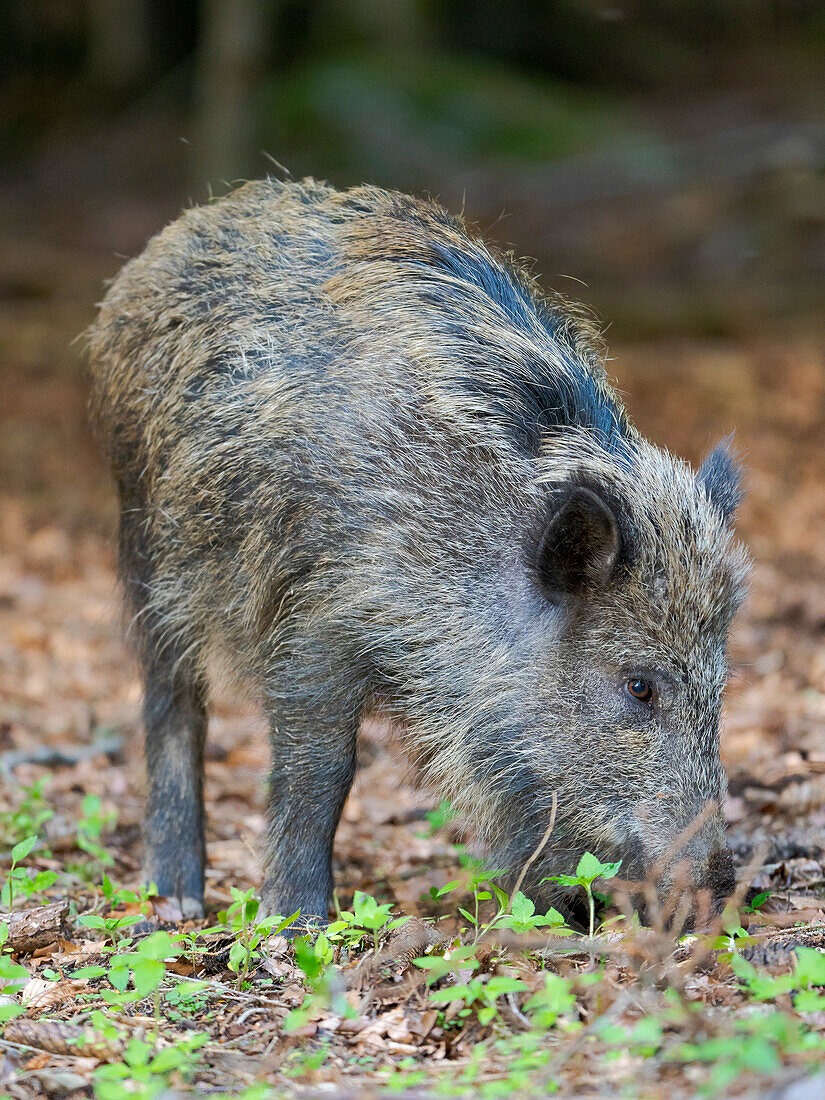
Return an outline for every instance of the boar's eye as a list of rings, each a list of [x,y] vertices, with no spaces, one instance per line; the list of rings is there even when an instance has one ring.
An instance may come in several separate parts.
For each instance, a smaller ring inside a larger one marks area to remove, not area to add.
[[[653,697],[653,686],[648,680],[641,678],[632,678],[625,683],[625,689],[627,693],[637,700],[646,703],[651,701]]]

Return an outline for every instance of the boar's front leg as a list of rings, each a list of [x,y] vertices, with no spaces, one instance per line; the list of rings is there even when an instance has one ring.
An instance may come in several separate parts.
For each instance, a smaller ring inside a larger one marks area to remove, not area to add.
[[[288,684],[286,694],[282,687],[266,693],[271,727],[272,759],[269,799],[269,830],[265,880],[262,892],[263,910],[270,914],[290,915],[300,908],[303,919],[327,919],[332,887],[332,855],[335,832],[355,774],[356,740],[361,707],[353,694],[353,673],[343,676],[350,682],[338,690],[327,663],[308,665],[302,661],[296,677],[295,665],[279,677],[279,685]]]

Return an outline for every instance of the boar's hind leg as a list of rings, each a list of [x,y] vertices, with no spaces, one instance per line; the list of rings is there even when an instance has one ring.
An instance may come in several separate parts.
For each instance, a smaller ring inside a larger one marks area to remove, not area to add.
[[[143,681],[143,715],[148,782],[144,835],[144,878],[147,883],[155,882],[159,895],[177,899],[185,918],[202,915],[205,854],[203,793],[202,789],[203,751],[207,723],[204,684],[182,642],[172,643],[152,608],[151,598],[155,569],[152,550],[143,528],[140,504],[124,498],[120,527],[120,571],[133,621],[133,633],[141,662]]]
[[[145,832],[144,876],[147,882],[155,882],[159,895],[177,898],[184,918],[203,916],[203,901],[205,854],[203,790],[203,751],[207,722],[203,689],[197,681],[181,675],[180,668],[174,672],[165,664],[148,669],[145,677],[144,716],[148,786]]]
[[[306,694],[300,692],[270,708],[273,763],[270,781],[267,869],[263,889],[263,908],[270,914],[290,915],[300,908],[302,917],[326,920],[332,888],[332,849],[337,826],[354,777],[358,713],[350,698],[335,705],[335,692],[328,675],[319,674]]]

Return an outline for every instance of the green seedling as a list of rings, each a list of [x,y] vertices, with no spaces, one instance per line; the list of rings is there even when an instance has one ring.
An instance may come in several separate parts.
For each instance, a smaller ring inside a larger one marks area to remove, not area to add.
[[[111,908],[126,904],[139,904],[141,912],[119,916],[106,916],[96,913],[81,914],[77,920],[78,925],[105,932],[112,942],[114,948],[122,948],[130,942],[127,938],[121,935],[122,930],[142,921],[148,913],[150,908],[149,893],[150,888],[143,888],[137,893],[126,888],[117,888],[111,882],[108,876],[104,875],[101,889],[105,899]]]
[[[17,994],[27,982],[29,975],[26,968],[14,962],[6,952],[9,935],[8,924],[0,922],[0,995],[11,996]],[[0,1003],[0,1023],[4,1023],[26,1011],[26,1007],[20,1004],[6,1004]]]
[[[179,1018],[182,1013],[195,1014],[203,1013],[208,1007],[212,991],[209,982],[188,979],[181,981],[172,988],[164,993],[164,1001],[174,1009],[178,1009],[178,1012],[170,1012],[170,1017]]]
[[[434,1003],[444,1004],[459,1000],[463,1002],[465,1010],[469,1011],[476,1007],[479,1022],[483,1025],[491,1023],[498,1014],[498,998],[507,993],[524,991],[527,987],[522,980],[506,976],[484,976],[471,979],[463,984],[450,986],[430,993],[430,1000]]]
[[[77,825],[77,846],[91,856],[98,867],[112,866],[114,862],[113,858],[100,842],[102,833],[115,827],[117,815],[114,810],[103,811],[101,799],[97,795],[88,794],[83,797],[81,805],[82,816]]]
[[[519,934],[525,934],[540,928],[552,928],[557,935],[573,935],[572,930],[566,927],[564,916],[552,907],[546,914],[536,913],[535,904],[520,891],[511,897],[507,911],[501,914],[498,923],[500,927],[507,928]]]
[[[101,990],[100,995],[107,1004],[118,1007],[138,1002],[151,996],[153,1000],[155,1021],[158,1029],[161,1018],[161,983],[166,975],[166,960],[180,956],[183,950],[178,937],[163,931],[157,931],[140,941],[131,952],[113,955],[108,967],[93,966],[82,968],[74,973],[73,977],[99,977],[105,975],[113,988]],[[131,978],[132,990],[128,989]]]
[[[476,944],[464,945],[460,943],[455,945],[448,954],[444,955],[423,956],[414,960],[414,965],[427,971],[427,985],[431,986],[448,975],[453,976],[463,971],[474,971],[478,969],[480,964],[475,957]]]
[[[794,971],[773,976],[758,968],[736,952],[732,956],[729,964],[752,999],[761,1002],[771,1001],[784,994],[793,993],[794,1008],[798,1012],[825,1011],[825,995],[816,991],[825,986],[825,955],[815,949],[799,947],[795,950],[796,958]]]
[[[339,914],[340,920],[326,932],[330,937],[340,935],[354,947],[367,934],[371,935],[374,951],[377,956],[380,934],[388,932],[403,925],[408,921],[408,917],[392,918],[393,905],[389,903],[379,904],[373,896],[356,891],[354,897],[351,911],[343,911]]]
[[[609,879],[615,877],[621,867],[621,861],[610,863],[602,863],[591,852],[585,852],[580,859],[574,875],[560,875],[546,877],[542,882],[552,881],[567,887],[580,887],[584,889],[588,900],[589,910],[589,936],[593,937],[595,930],[595,907],[592,886],[597,879]]]
[[[0,813],[0,841],[4,845],[13,845],[33,834],[38,834],[43,824],[53,816],[53,812],[46,802],[43,793],[48,777],[43,777],[31,785],[22,787],[22,797],[19,805],[14,809]]]
[[[734,1081],[738,1082],[747,1071],[761,1076],[774,1074],[780,1067],[784,1058],[790,1055],[808,1053],[821,1059],[825,1050],[825,1037],[810,1031],[801,1020],[785,1012],[771,1011],[767,1013],[733,1020],[731,1034],[713,1037],[697,1043],[682,1043],[665,1055],[666,1060],[674,1060],[690,1064],[700,1062],[712,1064],[712,1069],[706,1082],[699,1091],[701,1095],[711,1096],[725,1093]]]
[[[494,880],[506,873],[505,870],[488,868],[482,861],[474,861],[472,868],[474,872],[468,887],[473,896],[474,908],[472,913],[460,906],[456,908],[474,928],[476,942],[496,925],[500,917],[508,908],[509,900],[506,893],[494,884]],[[482,922],[480,916],[480,904],[494,898],[498,901],[498,909],[492,919],[486,923]]]
[[[437,914],[440,914],[440,901],[443,897],[457,889],[460,885],[459,880],[454,880],[440,887],[433,886],[429,888],[427,895],[422,895],[422,898],[428,897],[435,905]]]
[[[313,943],[308,936],[297,936],[293,942],[294,955],[296,964],[303,974],[305,982],[310,990],[310,996],[298,1007],[288,1013],[284,1023],[285,1030],[290,1034],[303,1026],[315,1012],[331,1008],[336,1014],[346,1017],[354,1017],[358,1013],[346,1000],[335,984],[335,970],[330,965],[334,955],[334,949],[327,935],[321,932]]]
[[[251,888],[244,892],[232,887],[233,904],[227,909],[218,914],[219,928],[228,928],[235,934],[236,938],[230,949],[229,968],[238,975],[237,988],[242,988],[259,956],[258,949],[263,940],[272,935],[278,935],[299,918],[300,909],[288,917],[274,916],[257,922],[260,903]]]
[[[533,1025],[543,1031],[556,1026],[560,1020],[568,1019],[575,1010],[576,1000],[568,980],[557,974],[545,973],[544,987],[536,992],[525,1004],[524,1010]],[[577,1026],[570,1022],[567,1027]]]
[[[11,850],[11,864],[0,893],[0,904],[11,911],[16,896],[21,895],[27,898],[48,889],[57,879],[57,873],[53,871],[42,871],[30,874],[29,870],[18,865],[27,857],[38,842],[37,835],[32,835],[17,843]]]
[[[329,1058],[331,1051],[331,1044],[327,1041],[323,1041],[315,1046],[290,1052],[282,1065],[281,1070],[287,1078],[296,1078],[308,1075],[319,1069]]]
[[[121,935],[121,930],[141,921],[143,918],[141,914],[132,914],[119,917],[105,916],[95,913],[83,914],[77,918],[77,925],[105,932],[110,939],[113,947],[117,949],[132,942],[128,938]]]
[[[198,1049],[209,1040],[207,1034],[197,1033],[178,1040],[174,1045],[155,1052],[154,1046],[134,1036],[127,1045],[122,1062],[101,1066],[94,1072],[94,1095],[99,1100],[132,1100],[136,1097],[147,1100],[168,1090],[170,1077],[174,1073],[185,1081],[191,1078],[197,1068],[199,1059]]]
[[[765,891],[755,895],[750,902],[743,907],[743,912],[748,913],[758,912],[771,896],[769,892]]]

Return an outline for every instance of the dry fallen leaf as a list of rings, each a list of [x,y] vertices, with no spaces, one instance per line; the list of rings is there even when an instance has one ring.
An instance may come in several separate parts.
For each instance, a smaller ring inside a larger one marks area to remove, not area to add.
[[[21,990],[21,999],[31,1012],[41,1012],[46,1010],[73,998],[89,987],[88,979],[49,981],[38,978],[31,978]]]

